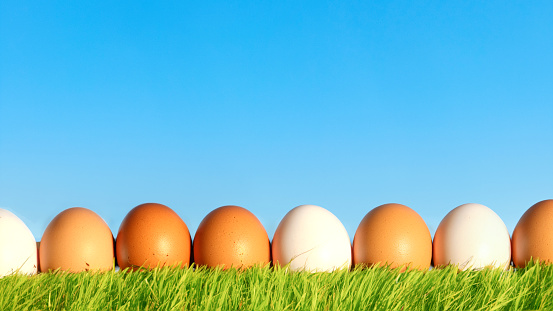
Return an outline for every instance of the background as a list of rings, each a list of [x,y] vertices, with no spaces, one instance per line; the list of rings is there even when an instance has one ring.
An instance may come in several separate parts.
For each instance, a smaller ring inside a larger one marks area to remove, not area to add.
[[[115,235],[126,213],[140,203],[159,202],[177,211],[193,234],[204,216],[217,207],[232,204],[248,208],[261,220],[271,238],[279,222],[290,209],[301,204],[317,204],[331,211],[342,221],[352,239],[363,216],[377,205],[394,202],[404,204],[419,212],[433,235],[442,218],[454,207],[469,202],[484,204],[497,212],[511,233],[519,218],[533,204],[553,197],[553,1],[446,1],[349,1],[342,3],[319,1],[241,1],[157,3],[130,1],[84,3],[71,1],[44,2],[0,1],[0,207],[12,211],[28,225],[38,241],[50,220],[63,210],[77,205],[93,210],[106,220]]]

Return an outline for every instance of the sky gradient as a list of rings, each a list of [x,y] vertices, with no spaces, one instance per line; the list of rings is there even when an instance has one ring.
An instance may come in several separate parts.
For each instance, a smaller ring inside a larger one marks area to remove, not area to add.
[[[466,203],[481,203],[491,208],[502,218],[511,234],[520,216],[537,201],[553,198],[553,1],[471,2],[348,1],[340,4],[322,1],[236,2],[232,1],[142,3],[133,1],[83,3],[67,1],[36,3],[32,1],[1,1],[0,6],[0,207],[12,211],[28,225],[38,241],[51,219],[64,209],[76,206],[90,208],[106,220],[115,235],[126,213],[139,203],[158,202],[175,209],[193,233],[205,215],[221,205],[239,205],[252,211],[262,222],[271,238],[283,215],[299,204],[315,204],[330,210],[343,222],[351,238],[364,215],[377,205],[401,202],[421,214],[433,235],[441,219],[454,207]]]

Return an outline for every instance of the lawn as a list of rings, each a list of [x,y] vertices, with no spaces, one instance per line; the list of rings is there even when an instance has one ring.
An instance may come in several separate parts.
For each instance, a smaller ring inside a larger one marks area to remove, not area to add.
[[[133,272],[82,273],[70,274],[60,272],[39,274],[34,276],[14,275],[0,279],[0,310],[233,310],[444,310],[553,310],[553,265],[532,264],[524,269],[504,271],[495,269],[460,272],[454,267],[450,267],[422,272],[418,271],[401,272],[381,267],[326,273],[289,272],[280,268],[253,268],[242,271],[199,268],[172,269],[164,268],[151,271]]]

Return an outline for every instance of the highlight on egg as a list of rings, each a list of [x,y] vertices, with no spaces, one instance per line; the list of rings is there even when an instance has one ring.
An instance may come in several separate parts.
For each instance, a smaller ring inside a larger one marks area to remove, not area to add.
[[[293,271],[328,272],[340,269],[349,269],[351,265],[351,254],[352,250],[349,236],[343,225],[337,217],[329,211],[316,205],[300,205],[287,213],[278,225],[273,238],[272,245],[273,264],[279,266],[286,266]]]
[[[545,263],[553,263],[553,199],[541,201],[530,207],[522,216],[518,222],[513,232],[512,239],[512,256],[514,265],[519,268],[524,268],[531,259]]]
[[[42,237],[39,249],[40,267],[42,272],[60,269],[61,270],[70,272],[93,271],[105,271],[114,269],[114,239],[111,230],[103,219],[94,212],[88,209],[80,207],[73,207],[65,210],[58,214],[48,225]]]
[[[187,226],[177,213],[167,206],[156,203],[145,203],[135,207],[126,215],[121,224],[116,239],[116,256],[120,269],[138,270],[142,268],[151,269],[165,266],[176,267],[183,267],[188,266],[191,258],[191,237]]]
[[[486,267],[501,268],[506,269],[510,266],[511,258],[511,243],[509,233],[503,221],[492,209],[480,204],[470,203],[461,205],[449,212],[440,223],[434,236],[433,247],[433,260],[435,266],[456,265],[462,270],[473,269],[480,269]]]
[[[217,208],[211,212],[203,219],[198,228],[195,235],[193,245],[193,253],[195,262],[197,266],[220,267],[224,269],[232,268],[247,268],[255,265],[262,266],[269,265],[271,258],[271,253],[269,237],[264,227],[255,215],[246,209],[238,206],[229,205]]]
[[[429,269],[432,258],[432,240],[430,232],[426,224],[420,215],[410,208],[404,205],[392,203],[379,206],[368,212],[359,225],[356,231],[353,242],[353,264],[371,266],[376,264],[385,265],[391,268],[402,267],[402,271],[408,267],[423,270]]]
[[[16,273],[32,275],[37,273],[37,251],[35,239],[32,233],[22,220],[8,210],[0,208],[0,278],[11,274]]]

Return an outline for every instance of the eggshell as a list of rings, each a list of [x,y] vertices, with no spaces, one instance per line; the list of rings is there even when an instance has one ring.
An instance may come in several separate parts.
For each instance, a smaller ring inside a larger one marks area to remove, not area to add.
[[[388,265],[392,268],[404,266],[403,271],[407,266],[425,271],[430,267],[432,256],[432,240],[430,232],[425,222],[415,211],[408,207],[400,204],[385,204],[371,210],[362,220],[355,234],[353,242],[353,261],[354,265],[362,264],[370,266],[374,264]]]
[[[261,223],[253,213],[239,206],[224,206],[216,209],[209,213],[201,222],[195,234],[193,246],[195,263],[199,266],[205,265],[211,267],[220,266],[225,269],[232,267],[237,268],[246,268],[255,265],[265,266],[270,263],[270,242],[266,231]]]
[[[321,207],[313,205],[301,205],[288,212],[279,224],[275,232],[272,243],[273,264],[283,266],[289,263],[289,269],[296,271],[304,270],[313,272],[320,271],[330,272],[339,269],[349,269],[351,265],[351,254],[352,250],[349,235],[340,220],[329,211]]]
[[[165,205],[154,203],[147,203],[139,205],[131,210],[126,216],[120,226],[117,237],[116,244],[116,251],[117,261],[121,269],[129,268],[136,270],[142,267],[151,269],[160,266],[178,266],[183,267],[188,265],[190,261],[191,249],[191,237],[187,226],[183,220],[171,209]]]
[[[513,232],[512,241],[512,255],[514,266],[524,268],[531,258],[546,263],[553,263],[553,200],[545,200],[537,203],[532,206],[522,215]]]
[[[58,269],[70,272],[93,271],[106,271],[114,268],[114,245],[113,236],[110,229],[104,220],[94,212],[88,209],[80,207],[73,207],[65,210],[58,214],[48,225],[43,235],[40,243],[39,254],[41,271],[45,272]]]
[[[439,225],[434,237],[433,248],[433,258],[435,266],[442,266],[450,264],[458,265],[461,270],[471,269],[479,269],[487,266],[508,269],[511,259],[511,246],[509,233],[505,225],[499,216],[489,208],[481,204],[469,203],[457,207],[448,213]]]
[[[8,210],[0,209],[0,277],[6,276],[16,272],[31,275],[37,273],[37,252],[35,238],[29,229],[18,217]]]

